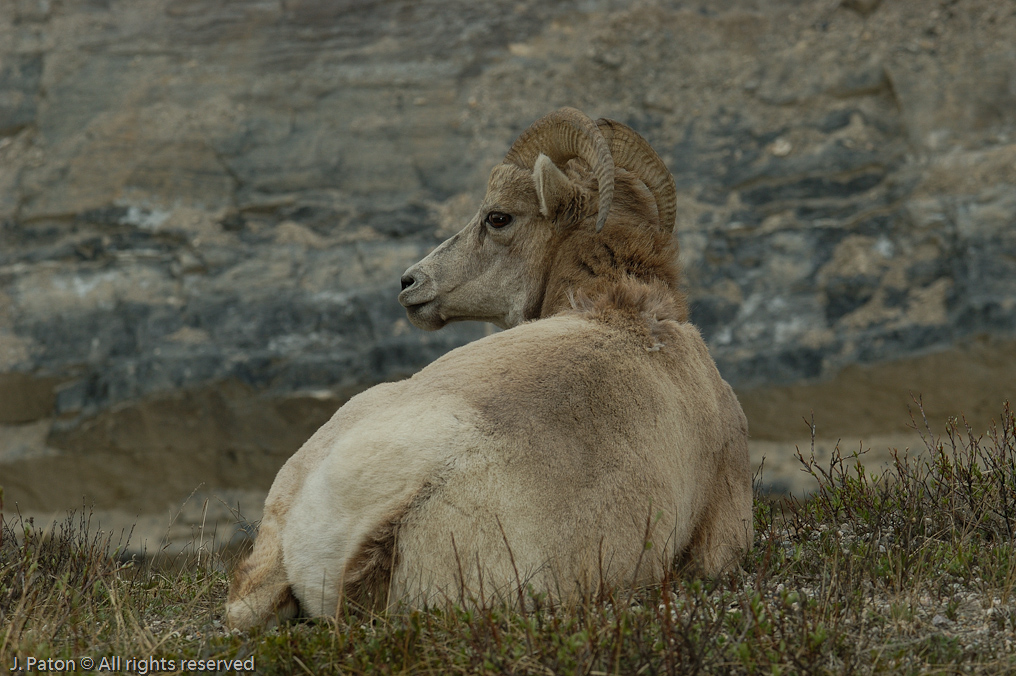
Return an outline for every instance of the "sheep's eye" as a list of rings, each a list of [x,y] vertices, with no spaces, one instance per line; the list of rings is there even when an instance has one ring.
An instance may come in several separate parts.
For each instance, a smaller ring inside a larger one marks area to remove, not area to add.
[[[493,228],[497,229],[502,228],[508,225],[512,222],[513,218],[511,215],[500,212],[489,212],[485,220],[486,224]]]

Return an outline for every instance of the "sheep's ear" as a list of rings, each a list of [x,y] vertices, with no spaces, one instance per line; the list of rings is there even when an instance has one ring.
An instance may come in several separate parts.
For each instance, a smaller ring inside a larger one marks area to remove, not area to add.
[[[549,157],[541,153],[535,163],[533,174],[540,205],[540,213],[545,217],[553,219],[565,204],[574,197],[574,187],[569,179],[553,162]]]

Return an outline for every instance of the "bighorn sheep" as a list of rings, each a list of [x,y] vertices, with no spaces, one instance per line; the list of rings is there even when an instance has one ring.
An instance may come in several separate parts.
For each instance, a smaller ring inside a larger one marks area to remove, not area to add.
[[[681,554],[710,574],[735,563],[752,541],[751,487],[746,420],[731,388],[722,380],[697,330],[687,322],[672,231],[677,216],[674,179],[643,137],[611,119],[595,122],[574,109],[562,109],[540,120],[522,134],[491,173],[485,198],[470,224],[405,273],[399,298],[414,325],[431,331],[456,320],[484,320],[508,329],[449,352],[406,381],[378,385],[350,400],[281,469],[270,492],[254,551],[235,573],[227,605],[227,621],[238,628],[267,623],[302,612],[312,615],[334,614],[343,595],[382,605],[398,599],[420,602],[514,592],[526,584],[565,600],[607,584],[653,582]]]

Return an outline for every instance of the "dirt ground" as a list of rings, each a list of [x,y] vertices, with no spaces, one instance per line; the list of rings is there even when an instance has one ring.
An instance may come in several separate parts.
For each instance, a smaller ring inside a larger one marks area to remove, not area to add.
[[[808,421],[814,414],[816,459],[825,462],[838,444],[843,456],[856,451],[870,473],[892,461],[892,448],[916,456],[927,451],[914,422],[928,435],[915,400],[920,399],[933,433],[939,436],[951,416],[962,425],[964,418],[977,435],[984,432],[1000,414],[1004,400],[1016,401],[1016,342],[980,338],[950,350],[883,364],[847,367],[832,381],[743,391],[738,393],[749,420],[751,460],[764,491],[803,497],[815,489],[815,479],[805,472],[797,456],[798,450],[807,458],[813,451]],[[46,422],[17,426],[0,426],[0,448],[7,449],[1,458],[8,476],[18,469],[34,485],[56,487],[74,484],[67,472],[111,477],[108,482],[92,486],[93,519],[105,530],[130,532],[130,551],[174,555],[213,549],[243,540],[258,520],[275,471],[267,467],[243,489],[208,486],[195,476],[193,490],[156,506],[135,500],[119,508],[112,508],[129,487],[123,483],[157,484],[166,472],[164,457],[117,474],[106,467],[82,467],[67,461],[66,454],[46,446]],[[65,495],[64,510],[41,509],[7,490],[6,514],[19,510],[41,523],[64,516],[66,509],[82,507],[81,496]],[[176,466],[200,465],[199,458],[176,457]],[[46,498],[51,506],[58,498],[51,495]]]

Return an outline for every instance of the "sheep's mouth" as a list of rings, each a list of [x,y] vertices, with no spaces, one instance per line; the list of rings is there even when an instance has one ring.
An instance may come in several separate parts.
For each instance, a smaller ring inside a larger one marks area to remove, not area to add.
[[[431,304],[432,300],[419,303],[404,305],[404,306],[408,315],[413,316],[419,316],[427,313],[427,306]]]
[[[412,324],[424,330],[432,331],[442,328],[447,322],[436,306],[437,304],[433,299],[427,301],[411,304],[402,303],[406,310],[407,316]]]

